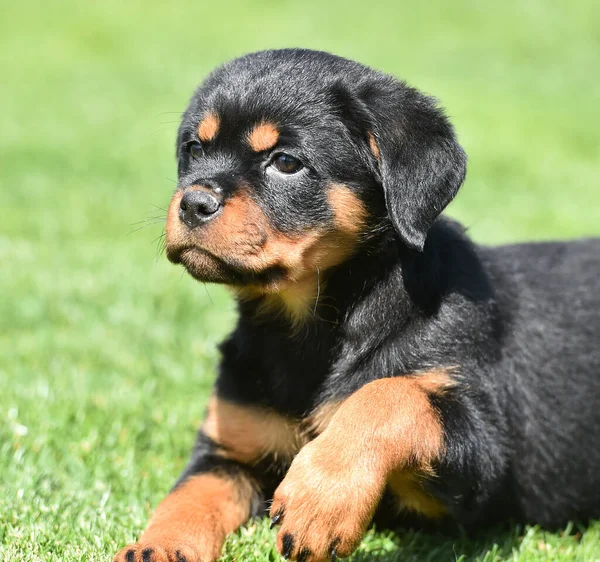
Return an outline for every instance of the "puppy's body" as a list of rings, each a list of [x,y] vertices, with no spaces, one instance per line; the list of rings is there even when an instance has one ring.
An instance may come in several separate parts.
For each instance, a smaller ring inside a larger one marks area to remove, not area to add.
[[[596,288],[600,262],[600,240],[588,240],[566,243],[536,243],[491,248],[473,246],[454,224],[439,220],[422,255],[398,254],[392,241],[389,254],[355,258],[333,276],[321,296],[324,302],[349,303],[343,324],[336,324],[337,311],[324,311],[294,339],[289,337],[284,320],[253,323],[252,304],[244,306],[236,332],[223,346],[224,361],[217,385],[219,395],[238,403],[261,404],[291,417],[301,418],[321,404],[343,399],[374,378],[403,375],[451,366],[456,385],[437,406],[444,415],[449,448],[431,492],[446,497],[453,516],[466,526],[511,518],[555,527],[571,519],[600,515],[600,481],[593,467],[600,463],[598,448],[584,445],[595,438],[593,428],[600,429],[600,354],[598,346],[600,296]],[[470,448],[474,457],[458,473],[451,465]],[[372,272],[371,286],[365,288],[366,272]]]
[[[389,521],[453,522],[473,527],[509,518],[552,526],[600,515],[600,411],[598,400],[600,389],[600,240],[491,247],[473,245],[457,224],[437,216],[454,195],[464,176],[464,157],[445,118],[428,98],[387,76],[324,53],[284,49],[249,55],[216,71],[198,91],[183,119],[178,142],[180,185],[171,204],[167,229],[169,257],[199,279],[231,284],[238,292],[240,316],[236,330],[222,346],[223,360],[193,458],[174,491],[161,506],[139,544],[123,549],[116,560],[213,560],[218,554],[223,538],[252,515],[260,515],[275,492],[271,515],[281,527],[277,543],[283,555],[307,562],[351,553],[374,515]]]
[[[502,398],[501,415],[507,420],[508,483],[502,493],[509,503],[509,515],[518,519],[550,526],[562,525],[568,520],[598,517],[600,510],[600,483],[593,467],[598,465],[596,437],[600,423],[600,332],[598,284],[597,274],[600,270],[600,243],[597,239],[566,243],[525,244],[493,249],[482,254],[505,319],[504,336],[499,343],[500,360],[490,366],[489,376],[497,396]]]

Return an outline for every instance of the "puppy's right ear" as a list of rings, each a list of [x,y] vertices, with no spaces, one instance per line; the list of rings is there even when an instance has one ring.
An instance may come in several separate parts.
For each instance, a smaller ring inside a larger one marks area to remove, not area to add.
[[[452,126],[432,99],[390,77],[374,82],[364,89],[360,97],[369,115],[371,124],[370,136],[371,148],[379,162],[382,183],[388,215],[395,230],[407,246],[422,252],[429,229],[439,215],[456,194],[466,175],[466,155],[456,140]]]

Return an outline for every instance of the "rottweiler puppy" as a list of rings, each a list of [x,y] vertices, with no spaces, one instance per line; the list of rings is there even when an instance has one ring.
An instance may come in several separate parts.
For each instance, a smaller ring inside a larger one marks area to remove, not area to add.
[[[269,511],[273,525],[278,525],[277,546],[284,557],[305,562],[321,561],[351,555],[374,516],[392,524],[458,524],[470,529],[512,519],[554,527],[600,514],[600,239],[487,247],[471,243],[459,225],[439,215],[456,194],[465,176],[466,158],[449,123],[435,101],[393,77],[327,53],[285,48],[246,55],[215,70],[196,91],[182,120],[177,139],[179,181],[169,208],[166,229],[168,258],[200,281],[231,286],[239,304],[238,326],[221,346],[222,362],[190,463],[168,497],[161,503],[138,543],[122,549],[116,562],[209,562],[218,558],[225,537],[249,519]]]

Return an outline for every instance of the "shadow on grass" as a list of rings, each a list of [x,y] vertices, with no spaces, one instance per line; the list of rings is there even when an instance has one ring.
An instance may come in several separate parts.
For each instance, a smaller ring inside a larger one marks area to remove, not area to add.
[[[474,536],[458,531],[453,534],[430,531],[401,530],[397,531],[370,529],[356,552],[349,558],[348,562],[506,562],[510,561],[543,562],[554,560],[562,562],[600,560],[594,555],[600,552],[600,533],[589,533],[584,526],[570,524],[562,532],[554,533],[536,527],[515,525],[496,527],[479,532]],[[253,521],[238,532],[229,537],[221,561],[226,562],[248,561],[253,562],[278,562],[282,559],[275,546],[276,530],[269,530],[268,518],[261,518]]]
[[[514,526],[488,530],[473,537],[458,533],[454,536],[432,532],[400,531],[396,532],[388,531],[378,532],[370,531],[359,550],[349,559],[353,562],[440,562],[444,561],[461,562],[498,562],[513,559],[513,553],[519,550],[524,539],[522,527]],[[533,533],[538,532],[532,528]]]

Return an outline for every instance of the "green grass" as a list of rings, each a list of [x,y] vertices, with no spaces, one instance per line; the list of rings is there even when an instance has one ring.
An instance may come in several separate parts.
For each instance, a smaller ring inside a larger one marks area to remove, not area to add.
[[[303,46],[326,49],[380,67],[441,98],[470,157],[468,180],[450,212],[468,225],[475,240],[493,242],[600,234],[599,162],[600,52],[600,6],[594,1],[449,2],[445,0],[406,3],[287,1],[255,3],[199,2],[0,2],[0,553],[0,561],[109,560],[117,548],[136,537],[186,461],[214,375],[217,342],[232,326],[235,308],[222,288],[200,286],[155,254],[160,223],[137,230],[139,221],[164,214],[176,176],[173,149],[177,119],[197,83],[214,65],[246,51],[275,46]],[[533,528],[488,533],[474,540],[455,540],[424,534],[370,533],[354,560],[409,561],[600,561],[600,523],[575,534],[552,534]],[[272,535],[263,521],[242,530],[226,544],[225,560],[277,560]]]

